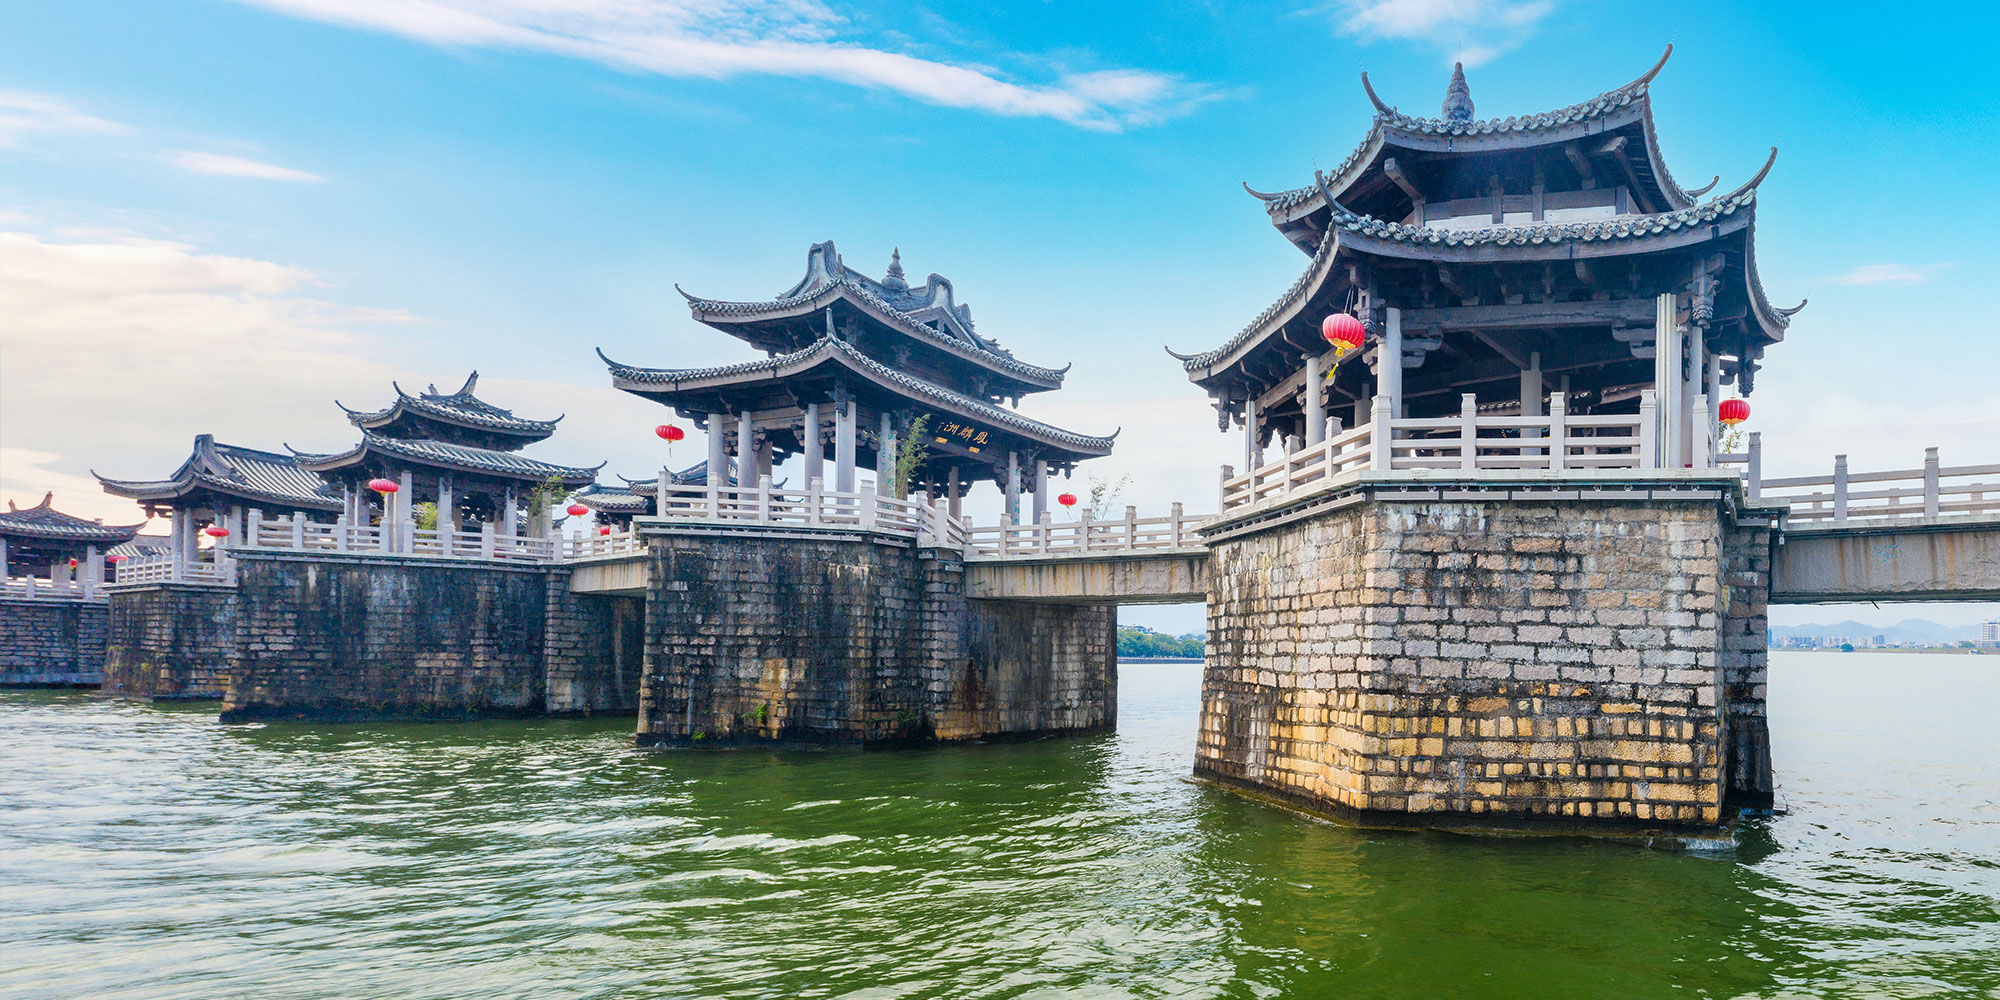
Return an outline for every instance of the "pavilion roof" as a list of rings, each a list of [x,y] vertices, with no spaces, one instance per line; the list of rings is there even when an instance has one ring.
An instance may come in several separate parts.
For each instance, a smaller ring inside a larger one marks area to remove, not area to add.
[[[364,464],[372,458],[382,459],[388,465],[420,465],[449,471],[473,473],[499,478],[538,482],[553,477],[568,485],[582,485],[592,482],[603,463],[593,467],[569,467],[541,461],[511,452],[422,439],[401,439],[364,431],[362,441],[348,451],[329,454],[316,454],[293,451],[299,465],[314,472],[325,473]]]
[[[613,514],[645,514],[651,512],[658,489],[657,478],[636,479],[619,475],[622,485],[607,486],[594,483],[576,492],[578,500],[594,509]],[[704,460],[678,472],[669,472],[671,481],[678,485],[707,485],[708,463]],[[737,485],[736,464],[733,458],[728,460],[728,485]]]
[[[1295,317],[1335,272],[1335,261],[1342,251],[1403,259],[1442,262],[1558,260],[1652,252],[1709,241],[1742,232],[1745,288],[1756,322],[1768,340],[1778,341],[1800,307],[1782,309],[1772,306],[1756,274],[1753,233],[1757,187],[1769,173],[1776,156],[1775,146],[1761,171],[1739,189],[1699,205],[1650,215],[1624,215],[1592,220],[1455,230],[1418,226],[1357,215],[1334,201],[1328,227],[1322,234],[1308,267],[1280,298],[1229,339],[1212,350],[1186,355],[1170,351],[1190,373],[1211,368],[1274,333]]]
[[[1024,438],[1092,455],[1109,454],[1118,433],[1097,437],[1064,430],[882,365],[843,340],[824,337],[798,350],[752,362],[699,369],[650,369],[618,364],[600,354],[612,373],[615,387],[640,394],[669,393],[783,379],[803,374],[823,365],[839,365],[883,389],[929,407],[1002,427]]]
[[[433,383],[421,394],[409,394],[392,381],[397,398],[389,407],[375,411],[358,411],[341,406],[355,426],[372,431],[389,427],[408,414],[470,429],[522,436],[539,440],[553,433],[562,416],[547,420],[533,420],[515,416],[511,410],[502,409],[475,396],[478,374],[475,370],[458,391],[442,394]]]
[[[130,541],[144,523],[120,526],[106,526],[101,521],[81,518],[55,510],[52,505],[53,496],[51,491],[34,507],[21,509],[12,501],[8,501],[8,510],[0,515],[0,537],[27,538],[113,545]]]
[[[885,278],[879,281],[846,266],[830,240],[809,248],[807,273],[797,284],[773,299],[758,301],[729,301],[695,296],[681,290],[696,320],[723,330],[751,321],[812,316],[837,299],[844,300],[879,323],[947,353],[1008,376],[1046,388],[1058,388],[1069,368],[1053,369],[1021,362],[996,341],[975,332],[969,305],[955,303],[951,281],[933,272],[919,289],[907,285],[897,250]]]
[[[1378,167],[1384,152],[1398,148],[1465,154],[1549,145],[1600,134],[1637,122],[1644,139],[1645,155],[1633,160],[1635,173],[1658,190],[1669,210],[1689,207],[1714,184],[1688,192],[1676,182],[1663,164],[1650,107],[1650,85],[1672,54],[1671,44],[1656,64],[1639,78],[1580,103],[1536,114],[1473,120],[1469,95],[1455,105],[1458,89],[1463,87],[1463,70],[1456,70],[1445,116],[1432,118],[1409,115],[1381,101],[1363,72],[1362,85],[1377,112],[1369,134],[1337,167],[1326,173],[1326,184],[1312,183],[1270,194],[1244,188],[1263,203],[1276,224],[1283,226],[1326,209],[1328,189],[1336,200]]]
[[[173,500],[204,490],[253,502],[273,503],[293,508],[332,511],[342,509],[341,494],[314,472],[301,467],[292,455],[274,453],[217,442],[211,434],[197,435],[189,456],[169,478],[155,481],[116,480],[95,474],[107,493],[143,501]]]

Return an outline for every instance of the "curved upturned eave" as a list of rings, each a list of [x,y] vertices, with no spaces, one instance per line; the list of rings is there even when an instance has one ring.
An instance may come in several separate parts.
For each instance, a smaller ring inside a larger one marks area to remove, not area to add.
[[[1655,252],[1701,243],[1748,228],[1755,214],[1753,191],[1726,197],[1708,205],[1649,215],[1618,217],[1600,222],[1545,224],[1472,230],[1432,230],[1347,214],[1336,226],[1343,248],[1382,257],[1453,262],[1514,262],[1583,259]]]
[[[345,452],[321,454],[291,451],[300,468],[323,474],[357,464],[372,451],[400,461],[471,474],[526,481],[536,478],[529,470],[502,471],[452,459],[448,454],[423,454],[401,445],[397,440],[364,433],[364,440]],[[575,467],[563,466],[507,452],[497,452],[510,460],[537,467],[535,471],[555,476],[565,484],[593,482],[605,463],[592,467]],[[464,448],[440,442],[429,442],[448,448]],[[491,449],[467,449],[475,451],[491,451]]]
[[[1116,436],[1086,435],[1056,427],[883,366],[843,341],[826,337],[794,352],[742,364],[704,369],[647,369],[607,362],[616,389],[644,396],[740,386],[750,381],[772,381],[798,375],[826,362],[836,363],[888,392],[904,396],[921,395],[964,418],[1005,427],[1012,434],[1094,458],[1110,453]]]
[[[386,409],[375,411],[356,411],[340,406],[347,414],[351,424],[363,430],[378,430],[393,423],[405,414],[470,430],[513,435],[538,441],[552,435],[563,417],[546,420],[533,420],[528,418],[463,416],[425,408],[420,397],[403,394]]]
[[[1281,297],[1222,345],[1209,351],[1190,355],[1181,355],[1168,349],[1181,362],[1191,381],[1201,383],[1234,366],[1244,355],[1294,318],[1331,275],[1343,238],[1336,228],[1325,232],[1308,268],[1292,283]]]
[[[179,499],[199,488],[249,501],[264,501],[293,508],[329,511],[339,511],[343,506],[337,498],[323,497],[310,499],[253,488],[219,477],[197,471],[182,470],[187,473],[168,480],[154,481],[134,481],[110,479],[94,473],[104,491],[112,495],[139,501],[167,501]]]
[[[1050,369],[994,354],[945,336],[846,280],[831,279],[809,292],[773,300],[750,302],[706,299],[683,292],[695,320],[728,333],[730,327],[758,321],[804,318],[825,308],[838,298],[887,326],[894,328],[966,361],[970,361],[1003,378],[1042,389],[1060,389],[1067,369]]]

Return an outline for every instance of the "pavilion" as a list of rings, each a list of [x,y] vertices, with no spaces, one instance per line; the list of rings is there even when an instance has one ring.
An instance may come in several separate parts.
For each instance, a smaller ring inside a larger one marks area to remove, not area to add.
[[[346,508],[346,498],[318,475],[300,467],[291,455],[274,453],[216,441],[212,434],[197,435],[189,456],[168,478],[153,481],[111,479],[95,473],[106,492],[138,501],[149,517],[167,514],[170,520],[168,551],[181,563],[194,563],[199,557],[200,532],[206,525],[221,523],[232,537],[243,538],[245,515],[254,508],[268,514],[303,514],[313,520],[332,520]]]
[[[1719,181],[1685,190],[1665,168],[1651,115],[1650,85],[1667,60],[1665,55],[1643,76],[1582,103],[1541,114],[1477,120],[1462,67],[1455,68],[1439,118],[1417,118],[1383,102],[1362,74],[1363,88],[1376,109],[1372,129],[1349,157],[1305,186],[1258,197],[1276,229],[1310,258],[1306,269],[1279,299],[1219,347],[1196,354],[1176,354],[1191,380],[1211,394],[1221,427],[1244,427],[1244,460],[1254,470],[1274,443],[1289,453],[1370,421],[1380,398],[1393,418],[1435,418],[1459,412],[1462,394],[1475,396],[1480,413],[1540,418],[1558,391],[1570,414],[1637,414],[1646,391],[1657,397],[1658,463],[1670,467],[1713,465],[1715,413],[1725,384],[1747,396],[1765,348],[1779,341],[1797,308],[1774,308],[1758,279],[1753,241],[1756,198],[1777,150],[1746,183],[1703,201]],[[1359,318],[1368,335],[1358,363],[1340,363],[1320,334],[1322,321],[1342,313]]]
[[[104,580],[104,558],[112,547],[131,542],[143,524],[107,526],[100,520],[86,519],[54,510],[52,491],[36,506],[22,510],[11,500],[5,513],[0,513],[0,583],[10,583],[14,577],[21,577],[30,595],[39,581],[46,581],[51,591],[67,595],[78,586],[86,597]]]
[[[846,266],[831,241],[810,247],[805,276],[773,299],[741,302],[685,296],[695,319],[766,352],[764,360],[700,369],[642,368],[605,360],[616,388],[659,402],[708,431],[710,468],[720,468],[732,456],[760,482],[787,456],[801,454],[808,483],[824,481],[827,447],[832,445],[832,489],[852,493],[858,465],[873,464],[879,491],[891,494],[899,441],[921,425],[925,439],[907,490],[948,499],[954,517],[971,482],[984,479],[999,484],[1010,521],[1021,518],[1020,495],[1031,493],[1036,518],[1047,509],[1049,473],[1069,473],[1081,461],[1109,454],[1115,437],[1080,434],[1030,419],[1011,408],[1025,395],[1058,389],[1067,371],[1026,364],[974,328],[969,307],[956,302],[950,281],[933,273],[920,288],[909,285],[897,251],[880,281]]]

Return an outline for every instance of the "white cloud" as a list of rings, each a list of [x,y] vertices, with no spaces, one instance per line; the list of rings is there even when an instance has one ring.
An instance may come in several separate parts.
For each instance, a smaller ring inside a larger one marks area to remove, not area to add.
[[[1183,113],[1210,93],[1176,75],[1126,69],[1060,75],[1052,84],[1016,83],[987,68],[939,61],[876,48],[842,37],[849,20],[817,0],[436,0],[240,0],[247,3],[326,22],[389,33],[437,45],[503,48],[548,52],[662,76],[723,78],[746,73],[827,79],[902,94],[935,104],[1012,116],[1045,117],[1088,128],[1115,130]]]
[[[1911,286],[1922,284],[1934,273],[1950,265],[1937,264],[1914,267],[1897,264],[1883,263],[1857,266],[1846,273],[1832,279],[1835,284],[1851,286],[1888,285]]]
[[[50,95],[17,91],[0,91],[0,147],[18,146],[24,135],[31,132],[101,133],[112,134],[129,131],[127,126],[83,113],[62,99]]]
[[[1474,67],[1525,42],[1554,8],[1553,0],[1336,0],[1337,28],[1344,34],[1369,42],[1388,40],[1425,42],[1442,49],[1448,58]]]
[[[400,353],[393,340],[377,336],[372,327],[408,325],[413,318],[397,310],[357,310],[307,294],[321,281],[306,269],[269,261],[209,253],[184,244],[145,239],[69,241],[22,232],[0,232],[0,370],[0,445],[7,449],[1,483],[22,494],[74,487],[88,469],[131,478],[165,475],[182,459],[195,433],[211,432],[228,441],[276,450],[285,440],[303,447],[343,446],[350,435],[333,399],[385,393]]]
[[[325,177],[313,173],[230,155],[190,151],[176,151],[164,155],[167,161],[188,171],[200,174],[298,182],[323,182]]]

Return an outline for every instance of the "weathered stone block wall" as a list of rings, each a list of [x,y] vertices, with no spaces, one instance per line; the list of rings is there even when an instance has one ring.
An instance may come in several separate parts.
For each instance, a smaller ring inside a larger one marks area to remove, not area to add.
[[[1527,501],[1370,502],[1220,542],[1213,547],[1208,648],[1196,772],[1367,821],[1502,826],[1576,822],[1713,825],[1721,813],[1722,722],[1718,595],[1724,528],[1713,502]]]
[[[642,681],[639,741],[699,745],[762,740],[863,746],[920,740],[966,740],[1004,734],[1091,731],[1115,722],[1115,626],[1110,609],[967,601],[963,565],[955,555],[856,536],[806,538],[687,535],[656,538],[646,619],[646,666]]]
[[[1768,527],[1733,527],[1724,534],[1723,559],[1721,662],[1725,727],[1725,804],[1730,807],[1769,809],[1775,796],[1766,707],[1768,676],[1768,610],[1772,576],[1772,533]]]
[[[544,710],[546,586],[544,570],[373,558],[244,556],[239,564],[238,668],[232,673],[223,710],[225,722],[256,718],[355,719],[378,718],[452,718],[538,714]]]
[[[97,685],[102,679],[109,613],[106,604],[76,601],[0,599],[0,686],[73,685]]]
[[[163,584],[116,590],[109,595],[110,621],[102,690],[112,695],[143,700],[221,699],[237,657],[237,590],[225,587]]]
[[[1116,607],[970,600],[965,623],[967,654],[964,668],[939,705],[940,719],[963,718],[950,732],[955,739],[991,735],[1106,731],[1116,724]],[[940,724],[940,737],[948,731]]]
[[[629,713],[636,711],[644,644],[644,602],[639,598],[572,594],[568,591],[569,572],[557,569],[546,576],[545,673],[546,710],[553,714],[586,714]]]

